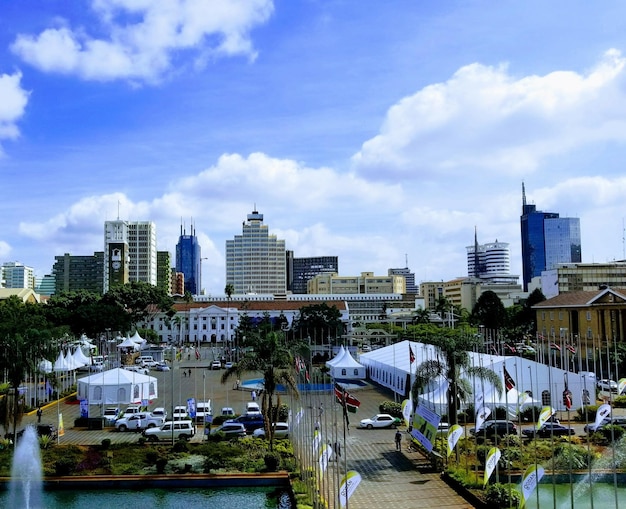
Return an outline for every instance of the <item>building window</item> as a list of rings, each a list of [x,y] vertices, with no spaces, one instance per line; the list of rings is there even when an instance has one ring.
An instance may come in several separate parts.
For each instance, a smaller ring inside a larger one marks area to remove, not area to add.
[[[587,321],[591,321],[591,311],[587,311],[586,313],[586,317]]]
[[[551,404],[551,398],[550,391],[546,390],[543,390],[541,396],[542,402],[542,406],[550,406]]]

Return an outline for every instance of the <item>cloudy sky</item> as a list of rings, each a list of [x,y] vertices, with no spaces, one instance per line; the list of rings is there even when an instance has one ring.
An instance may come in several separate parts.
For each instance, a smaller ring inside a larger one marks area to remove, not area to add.
[[[449,279],[467,274],[466,246],[473,244],[475,226],[479,242],[510,242],[512,273],[521,274],[519,221],[523,181],[528,201],[543,210],[581,218],[583,262],[602,262],[624,258],[624,226],[626,195],[626,4],[617,0],[594,3],[581,0],[553,1],[315,0],[0,0],[0,262],[17,261],[35,268],[37,277],[50,273],[56,254],[88,255],[103,248],[103,222],[114,218],[156,222],[159,249],[174,252],[181,224],[194,224],[203,249],[203,286],[208,294],[223,294],[225,274],[225,240],[241,233],[242,222],[256,205],[266,224],[298,257],[338,255],[341,275],[354,275],[366,270],[385,275],[389,267],[411,267],[418,281]]]

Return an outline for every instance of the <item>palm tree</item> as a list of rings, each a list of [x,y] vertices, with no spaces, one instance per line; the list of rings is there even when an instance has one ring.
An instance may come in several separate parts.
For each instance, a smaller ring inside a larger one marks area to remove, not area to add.
[[[244,352],[237,363],[222,374],[221,381],[223,385],[231,378],[235,376],[240,379],[242,374],[248,372],[261,372],[264,380],[264,387],[261,404],[261,411],[264,418],[266,435],[269,439],[269,450],[273,450],[274,430],[274,416],[280,404],[276,392],[279,384],[284,385],[298,400],[299,394],[296,381],[293,375],[294,361],[294,350],[287,347],[282,332],[270,331],[266,333],[255,334],[247,339],[247,344],[251,349]],[[304,344],[296,343],[296,348],[301,348]]]
[[[481,366],[470,366],[470,357],[468,352],[472,350],[478,345],[479,339],[465,334],[455,334],[457,335],[432,336],[428,342],[436,347],[441,354],[442,359],[435,359],[427,360],[416,367],[415,379],[411,391],[413,401],[417,401],[419,395],[429,384],[440,376],[444,376],[448,382],[447,402],[448,408],[448,421],[450,425],[457,424],[457,415],[460,400],[465,400],[472,392],[471,384],[467,378],[461,378],[461,370],[463,370],[466,377],[479,379],[491,383],[497,391],[498,395],[502,395],[503,385],[499,375],[491,369]]]

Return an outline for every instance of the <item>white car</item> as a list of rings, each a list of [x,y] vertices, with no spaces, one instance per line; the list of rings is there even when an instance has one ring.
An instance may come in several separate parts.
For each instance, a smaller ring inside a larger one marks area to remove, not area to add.
[[[216,360],[211,363],[211,369],[213,370],[217,369],[217,370],[221,369],[221,362],[218,360]]]
[[[399,423],[399,419],[395,418],[388,414],[376,414],[370,418],[361,420],[359,426],[361,428],[371,429],[374,428],[381,428],[396,427]]]
[[[173,410],[172,417],[174,421],[185,420],[190,420],[191,418],[188,414],[186,406],[175,406]]]
[[[181,421],[168,421],[159,427],[152,428],[144,430],[142,434],[145,436],[148,441],[171,440],[172,438],[175,440],[182,439],[187,440],[191,438],[195,435],[195,427],[190,420],[183,420]]]
[[[113,425],[120,414],[120,408],[118,407],[109,407],[104,410],[103,417],[105,420],[105,424],[108,425]]]
[[[152,415],[151,413],[145,412],[140,412],[116,420],[115,425],[116,429],[121,432],[138,430],[137,431],[160,426],[164,423],[164,419],[161,417]]]
[[[619,392],[618,391],[618,385],[616,381],[607,379],[602,379],[597,381],[597,388],[600,390],[605,391],[609,391],[615,393]]]
[[[285,422],[275,422],[274,438],[289,438],[289,424]],[[254,437],[265,438],[266,434],[264,428],[259,428],[254,430],[252,433]]]
[[[167,410],[163,407],[157,407],[152,410],[152,415],[163,418],[164,422],[166,420],[167,416]]]
[[[123,368],[129,371],[130,371],[146,375],[150,374],[148,369],[141,366],[135,365],[129,365],[127,366],[123,366]]]

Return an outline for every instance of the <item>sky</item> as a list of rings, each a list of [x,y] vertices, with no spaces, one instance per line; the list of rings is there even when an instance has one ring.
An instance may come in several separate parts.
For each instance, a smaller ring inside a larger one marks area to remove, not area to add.
[[[582,262],[604,262],[623,259],[626,185],[626,3],[616,0],[593,3],[581,0],[540,1],[434,0],[171,0],[0,0],[0,263],[16,261],[34,268],[37,278],[51,273],[55,255],[89,255],[104,249],[104,221],[119,219],[156,223],[158,249],[174,252],[182,224],[188,233],[193,223],[203,252],[203,288],[207,294],[223,295],[225,283],[225,240],[242,233],[242,223],[256,207],[270,229],[296,257],[338,256],[340,275],[356,275],[366,271],[385,276],[389,268],[409,267],[419,281],[443,281],[467,275],[467,246],[473,245],[475,229],[479,243],[509,242],[512,274],[521,275],[520,219],[523,182],[527,200],[541,210],[581,219]]]

